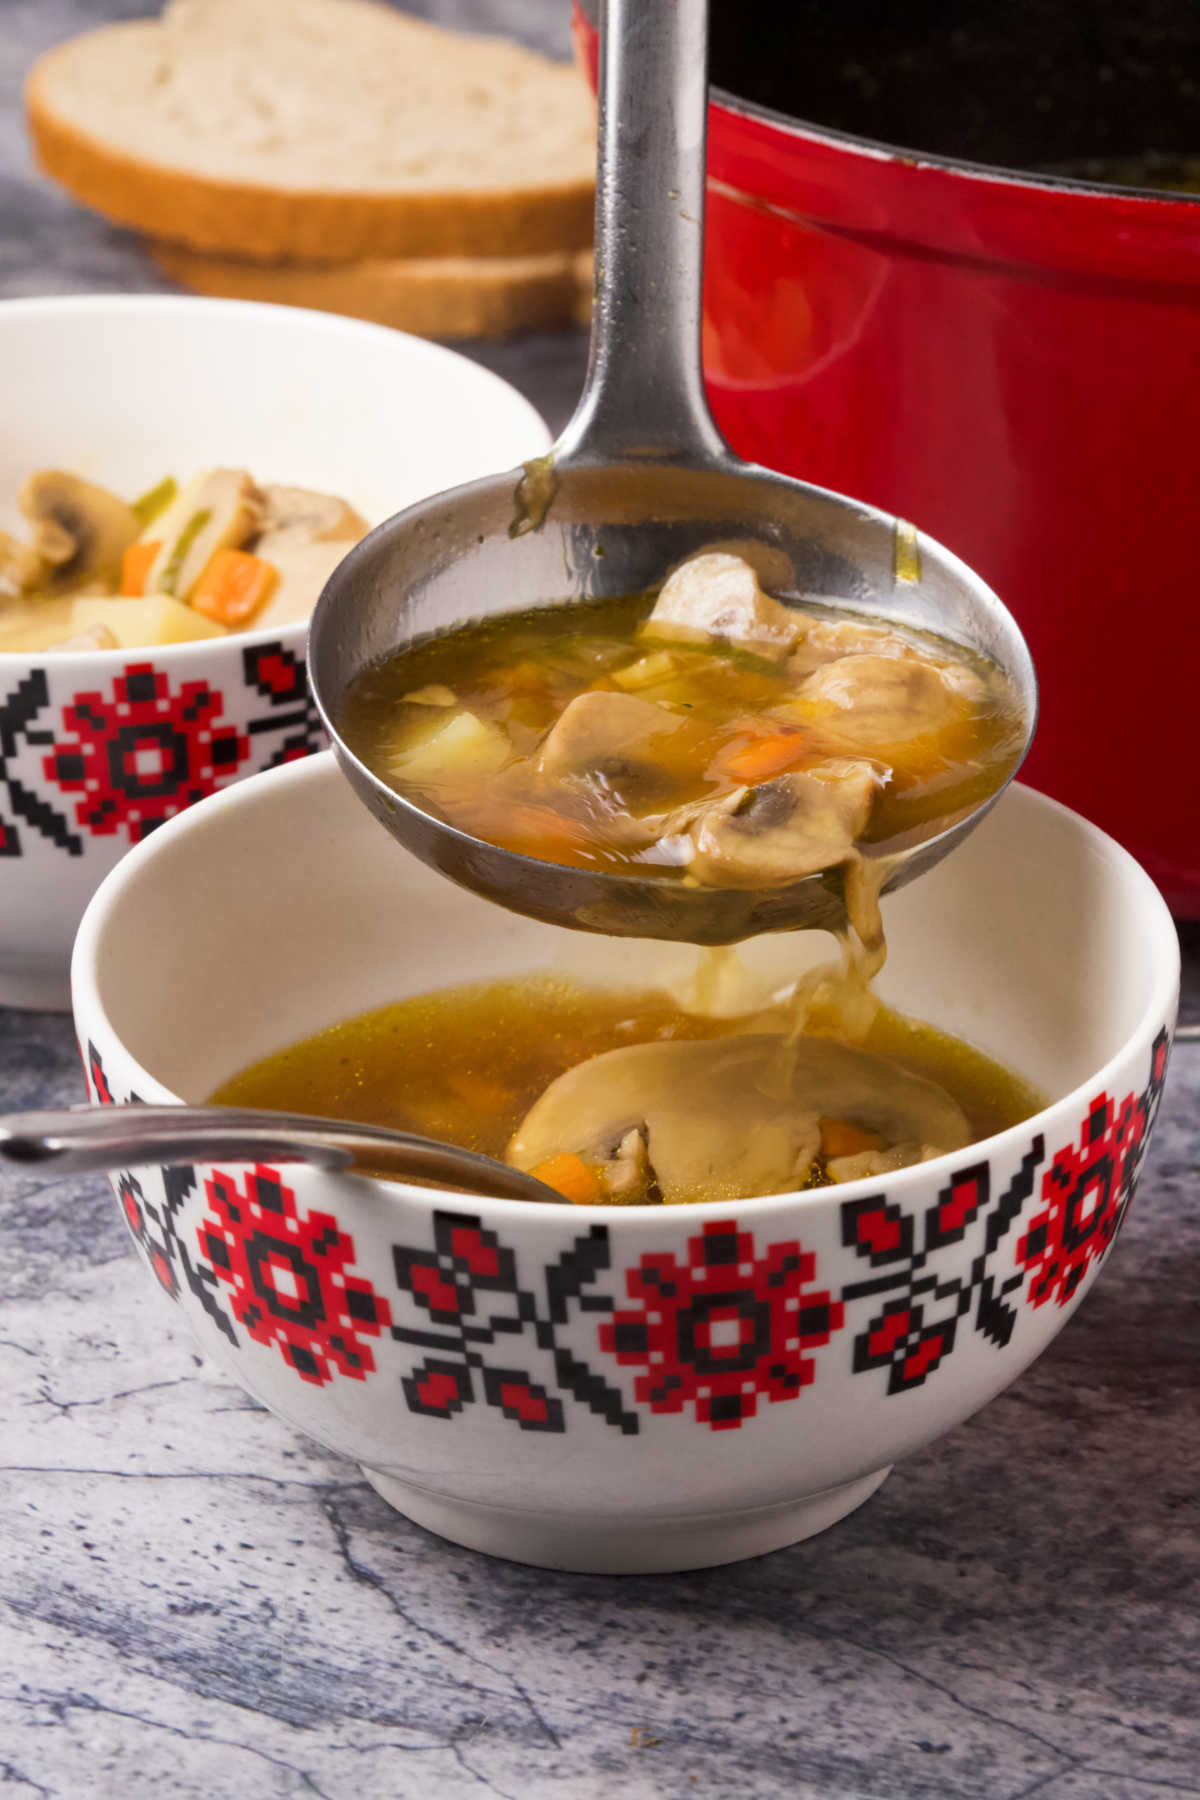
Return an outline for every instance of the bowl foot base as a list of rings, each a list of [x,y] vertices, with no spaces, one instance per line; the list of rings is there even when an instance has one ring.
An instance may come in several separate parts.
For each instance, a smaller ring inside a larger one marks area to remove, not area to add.
[[[768,1507],[704,1515],[666,1517],[650,1523],[619,1522],[593,1515],[540,1514],[455,1500],[365,1467],[362,1474],[381,1496],[411,1520],[454,1543],[498,1557],[545,1568],[595,1574],[669,1573],[721,1565],[755,1557],[800,1541],[825,1530],[864,1503],[884,1481],[891,1468],[880,1469],[854,1481],[803,1498]]]

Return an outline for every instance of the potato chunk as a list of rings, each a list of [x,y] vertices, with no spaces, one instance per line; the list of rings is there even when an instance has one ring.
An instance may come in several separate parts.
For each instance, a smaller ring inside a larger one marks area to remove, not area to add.
[[[512,745],[502,728],[467,711],[456,713],[420,742],[395,759],[393,765],[395,773],[419,785],[434,787],[439,783],[496,773],[512,757]]]
[[[226,636],[225,627],[166,594],[149,594],[140,598],[83,597],[73,603],[72,635],[84,635],[100,625],[111,632],[120,648],[129,649]]]

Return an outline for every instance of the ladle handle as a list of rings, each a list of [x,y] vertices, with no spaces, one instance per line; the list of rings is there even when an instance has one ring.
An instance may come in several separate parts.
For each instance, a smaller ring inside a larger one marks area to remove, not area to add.
[[[604,0],[600,34],[598,101],[599,142],[595,218],[596,285],[588,372],[583,396],[554,453],[558,463],[622,460],[709,461],[731,455],[709,412],[700,364],[704,226],[708,0]]]
[[[0,1117],[0,1160],[27,1166],[52,1164],[57,1171],[82,1173],[154,1165],[169,1166],[217,1161],[311,1164],[336,1171],[361,1167],[366,1171],[441,1182],[475,1193],[538,1201],[561,1201],[562,1197],[529,1175],[456,1146],[380,1128],[253,1109],[138,1104],[118,1107],[83,1106]]]

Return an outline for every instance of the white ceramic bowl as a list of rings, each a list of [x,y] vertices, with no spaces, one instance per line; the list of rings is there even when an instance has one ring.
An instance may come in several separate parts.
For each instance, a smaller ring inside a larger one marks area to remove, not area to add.
[[[607,1209],[503,1202],[298,1169],[231,1167],[128,1171],[113,1186],[144,1259],[212,1357],[270,1408],[347,1457],[403,1512],[458,1542],[545,1566],[614,1571],[692,1568],[756,1554],[821,1530],[867,1498],[897,1459],[928,1443],[1002,1390],[1043,1350],[1090,1287],[1133,1193],[1161,1090],[1178,989],[1178,942],[1162,898],[1128,855],[1093,827],[1033,791],[1015,787],[954,857],[885,903],[891,954],[879,987],[890,1002],[956,1032],[1024,1074],[1051,1098],[1036,1118],[965,1151],[873,1182],[723,1205]],[[689,968],[694,950],[559,931],[493,908],[409,858],[366,814],[325,755],[243,783],[167,826],[109,876],[85,915],[72,965],[76,1022],[95,1099],[199,1102],[238,1067],[326,1024],[402,996],[454,981],[551,968],[630,985]],[[767,984],[829,951],[824,937],[759,938],[742,953]]]
[[[247,466],[257,477],[338,492],[374,523],[429,493],[515,464],[547,448],[549,433],[532,407],[496,375],[441,347],[369,324],[294,309],[192,298],[98,296],[0,302],[0,390],[5,428],[0,437],[0,529],[24,530],[14,502],[22,476],[39,467],[67,467],[131,497],[171,472],[183,479],[209,465]],[[195,798],[320,746],[323,737],[304,682],[304,625],[140,651],[0,656],[0,1005],[66,1006],[70,944],[89,896],[127,848]]]

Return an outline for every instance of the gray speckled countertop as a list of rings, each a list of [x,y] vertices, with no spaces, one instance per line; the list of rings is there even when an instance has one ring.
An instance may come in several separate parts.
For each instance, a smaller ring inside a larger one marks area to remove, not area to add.
[[[551,1574],[489,1560],[434,1539],[390,1510],[347,1465],[299,1437],[213,1373],[144,1277],[103,1181],[0,1176],[0,1786],[7,1794],[171,1800],[315,1795],[330,1800],[599,1798],[840,1800],[1153,1800],[1200,1793],[1197,1621],[1200,1566],[1200,1221],[1200,1043],[1179,1044],[1142,1187],[1110,1268],[1046,1357],[982,1414],[897,1470],[874,1500],[823,1537],[756,1562],[684,1577],[616,1580]],[[130,239],[81,214],[28,172],[15,96],[35,50],[92,20],[152,9],[110,0],[0,0],[0,294],[164,288]],[[83,1088],[67,1019],[0,1010],[0,1110],[79,1100]],[[558,426],[582,381],[584,343],[572,332],[483,351]],[[565,52],[566,0],[432,0],[420,9],[459,24],[492,24]],[[1200,930],[1185,928],[1185,1018],[1200,1023]]]

